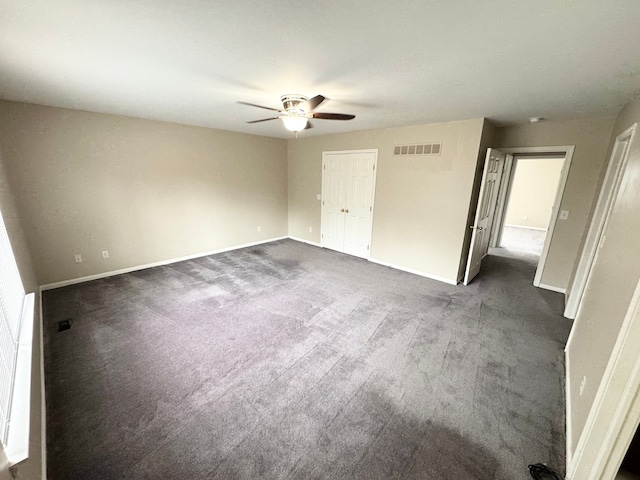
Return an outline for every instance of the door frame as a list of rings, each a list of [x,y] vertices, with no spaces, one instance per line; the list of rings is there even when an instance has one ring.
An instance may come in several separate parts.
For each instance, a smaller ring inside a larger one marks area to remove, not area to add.
[[[496,214],[501,216],[494,219],[494,224],[498,222],[497,232],[492,231],[492,241],[491,246],[495,245],[502,232],[502,228],[508,195],[513,175],[513,163],[517,157],[523,155],[532,156],[536,154],[544,155],[557,154],[564,157],[562,171],[558,185],[542,252],[537,267],[533,282],[533,286],[558,292],[565,293],[566,290],[541,283],[549,252],[550,245],[558,218],[561,204],[564,195],[575,148],[573,145],[565,146],[518,147],[510,148],[498,148],[506,154],[510,154],[513,158],[506,160],[505,169],[510,175],[503,175],[503,181],[500,187],[500,193],[498,197],[498,205],[496,209]]]
[[[372,241],[373,221],[375,210],[375,195],[377,179],[378,153],[378,149],[359,149],[355,150],[322,151],[321,174],[321,195],[322,199],[321,204],[321,222],[320,233],[321,237],[320,242],[320,246],[324,248],[323,234],[324,234],[323,222],[324,198],[324,172],[325,158],[327,155],[346,154],[357,154],[370,153],[374,155],[373,181],[372,182],[371,200],[370,221],[368,236],[368,244],[369,246],[366,257],[359,257],[370,261],[372,248]]]
[[[578,261],[578,265],[567,296],[564,314],[566,318],[575,319],[579,310],[587,282],[597,251],[606,221],[609,215],[619,188],[622,177],[628,160],[630,148],[634,140],[637,122],[616,137],[605,176],[600,190],[599,197],[591,221],[585,243]],[[624,142],[627,150],[621,155],[617,155]]]
[[[567,450],[567,480],[614,480],[625,455],[640,423],[640,357],[637,353],[637,342],[640,337],[640,280],[639,280],[622,325],[582,433],[578,442],[574,455],[570,456]]]

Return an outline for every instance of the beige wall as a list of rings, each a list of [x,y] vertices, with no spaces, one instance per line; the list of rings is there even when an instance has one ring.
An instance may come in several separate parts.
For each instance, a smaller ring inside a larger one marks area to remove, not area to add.
[[[562,169],[564,158],[556,159],[545,159],[521,159],[517,160],[505,217],[506,224],[524,227],[543,229],[547,229],[553,206]]]
[[[605,155],[615,120],[614,116],[559,122],[548,121],[537,124],[498,128],[496,139],[495,148],[575,145],[575,151],[564,194],[560,208],[569,211],[569,219],[557,221],[549,250],[546,264],[541,280],[541,284],[561,289],[566,289],[582,242],[597,193],[598,182],[605,160]]]
[[[10,240],[25,292],[29,293],[36,292],[33,338],[31,397],[30,434],[29,439],[29,458],[18,466],[18,478],[31,479],[39,479],[42,475],[41,462],[42,464],[41,451],[42,445],[41,430],[42,426],[41,409],[42,392],[41,387],[41,361],[40,338],[41,332],[39,318],[38,280],[35,274],[31,256],[25,238],[21,219],[16,208],[15,200],[5,170],[5,158],[4,149],[0,149],[0,207]],[[10,478],[6,461],[6,457],[0,445],[0,479]]]
[[[42,284],[46,284],[176,258],[287,235],[287,187],[286,140],[160,122],[2,101],[0,105],[0,146],[34,259],[36,271]],[[82,254],[84,262],[76,265],[73,254]],[[102,250],[109,250],[110,258],[102,259]]]
[[[572,441],[570,448],[573,453],[581,434],[628,307],[635,287],[640,276],[640,140],[637,134],[630,148],[628,163],[623,176],[618,195],[614,202],[608,226],[604,233],[606,240],[593,266],[578,315],[575,320],[567,355],[570,366],[570,376],[567,380],[569,385],[571,402],[569,406]],[[640,98],[626,106],[617,119],[613,132],[612,140],[635,122],[640,122]],[[582,378],[586,378],[586,383],[582,396],[579,391]],[[640,346],[640,337],[635,342]]]
[[[322,176],[321,164],[323,151],[378,149],[378,160],[371,253],[373,259],[455,282],[466,233],[466,225],[484,119],[376,130],[290,140],[288,144],[289,176],[289,234],[294,237],[320,244],[321,203],[315,196],[321,192]],[[442,153],[438,156],[393,156],[393,145],[442,142]]]

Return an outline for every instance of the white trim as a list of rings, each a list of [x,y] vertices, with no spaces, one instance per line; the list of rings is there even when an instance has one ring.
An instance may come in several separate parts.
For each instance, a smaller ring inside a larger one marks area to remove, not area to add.
[[[570,149],[574,149],[576,147],[572,145],[566,145],[564,146],[550,146],[528,147],[519,147],[499,148],[502,152],[511,154],[515,156],[519,154],[534,154],[538,153],[542,154],[566,154]],[[556,158],[561,158],[560,155]]]
[[[323,248],[321,245],[321,244],[307,240],[297,237],[293,236],[289,236],[288,238],[295,241],[311,245],[316,247]]]
[[[514,224],[506,224],[505,222],[504,226],[508,226],[508,227],[525,229],[541,231],[547,231],[547,228],[535,227],[518,225]]]
[[[634,294],[630,303],[611,355],[571,463],[567,471],[567,480],[613,480],[640,422],[640,357],[637,353],[637,340],[640,336],[640,281],[638,281]]]
[[[549,285],[541,283],[537,285],[536,286],[534,282],[534,286],[543,289],[559,293],[566,294],[566,288],[562,288]]]
[[[617,136],[611,154],[605,177],[603,181],[585,242],[581,253],[565,307],[564,316],[571,319],[575,319],[577,315],[591,269],[596,255],[599,242],[606,222],[618,191],[622,177],[624,173],[635,134],[637,123],[633,125]],[[626,151],[617,159],[617,154],[623,143],[626,143]]]
[[[288,236],[283,236],[249,243],[210,251],[161,261],[102,273],[81,277],[48,284],[41,285],[39,290],[43,291],[104,278],[112,276],[141,270],[154,267],[161,266],[202,257],[249,247],[272,242],[289,238]]]
[[[542,252],[540,256],[533,283],[537,287],[541,287],[540,283],[542,278],[548,255],[550,245],[558,218],[560,207],[564,193],[573,157],[575,146],[546,146],[542,147],[528,147],[506,148],[501,149],[503,152],[512,154],[515,156],[519,154],[546,153],[564,153],[565,157],[561,175],[556,192],[556,194]]]
[[[456,281],[448,278],[430,274],[428,273],[400,266],[396,264],[392,264],[386,261],[378,260],[373,258],[369,258],[368,261],[377,264],[395,269],[420,276],[452,285],[456,285],[459,283]]]
[[[33,330],[35,318],[34,313],[34,292],[25,296],[21,314],[22,316],[18,348],[14,388],[10,414],[8,439],[5,451],[10,467],[28,458],[29,446],[31,382],[32,378],[31,372],[32,362]]]

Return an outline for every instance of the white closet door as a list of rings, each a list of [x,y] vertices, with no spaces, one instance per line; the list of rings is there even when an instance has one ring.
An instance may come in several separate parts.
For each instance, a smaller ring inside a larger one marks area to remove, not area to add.
[[[322,196],[323,201],[322,210],[322,246],[328,248],[342,252],[344,249],[344,232],[345,228],[344,221],[345,199],[347,172],[349,165],[348,159],[343,156],[332,155],[325,158],[323,165],[323,173]]]
[[[371,236],[375,182],[375,167],[377,155],[377,150],[367,151],[329,152],[323,153],[322,224],[322,246],[342,252],[365,258],[369,258]]]
[[[350,154],[350,167],[347,171],[346,192],[346,203],[344,245],[344,253],[366,258],[369,256],[372,217],[375,157],[372,153]]]

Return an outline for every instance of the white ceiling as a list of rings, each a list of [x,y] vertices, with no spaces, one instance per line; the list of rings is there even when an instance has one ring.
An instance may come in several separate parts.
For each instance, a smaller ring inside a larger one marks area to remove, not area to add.
[[[348,122],[313,120],[315,128],[300,134],[304,136],[483,117],[500,124],[520,123],[535,115],[555,120],[614,114],[640,89],[640,0],[383,0],[297,0],[0,0],[0,98],[48,105],[161,120],[285,138],[293,136],[277,121],[248,125],[245,121],[269,117],[272,112],[237,104],[239,100],[280,108],[279,96],[285,93],[322,94],[330,99],[317,110],[355,114],[358,118]]]

